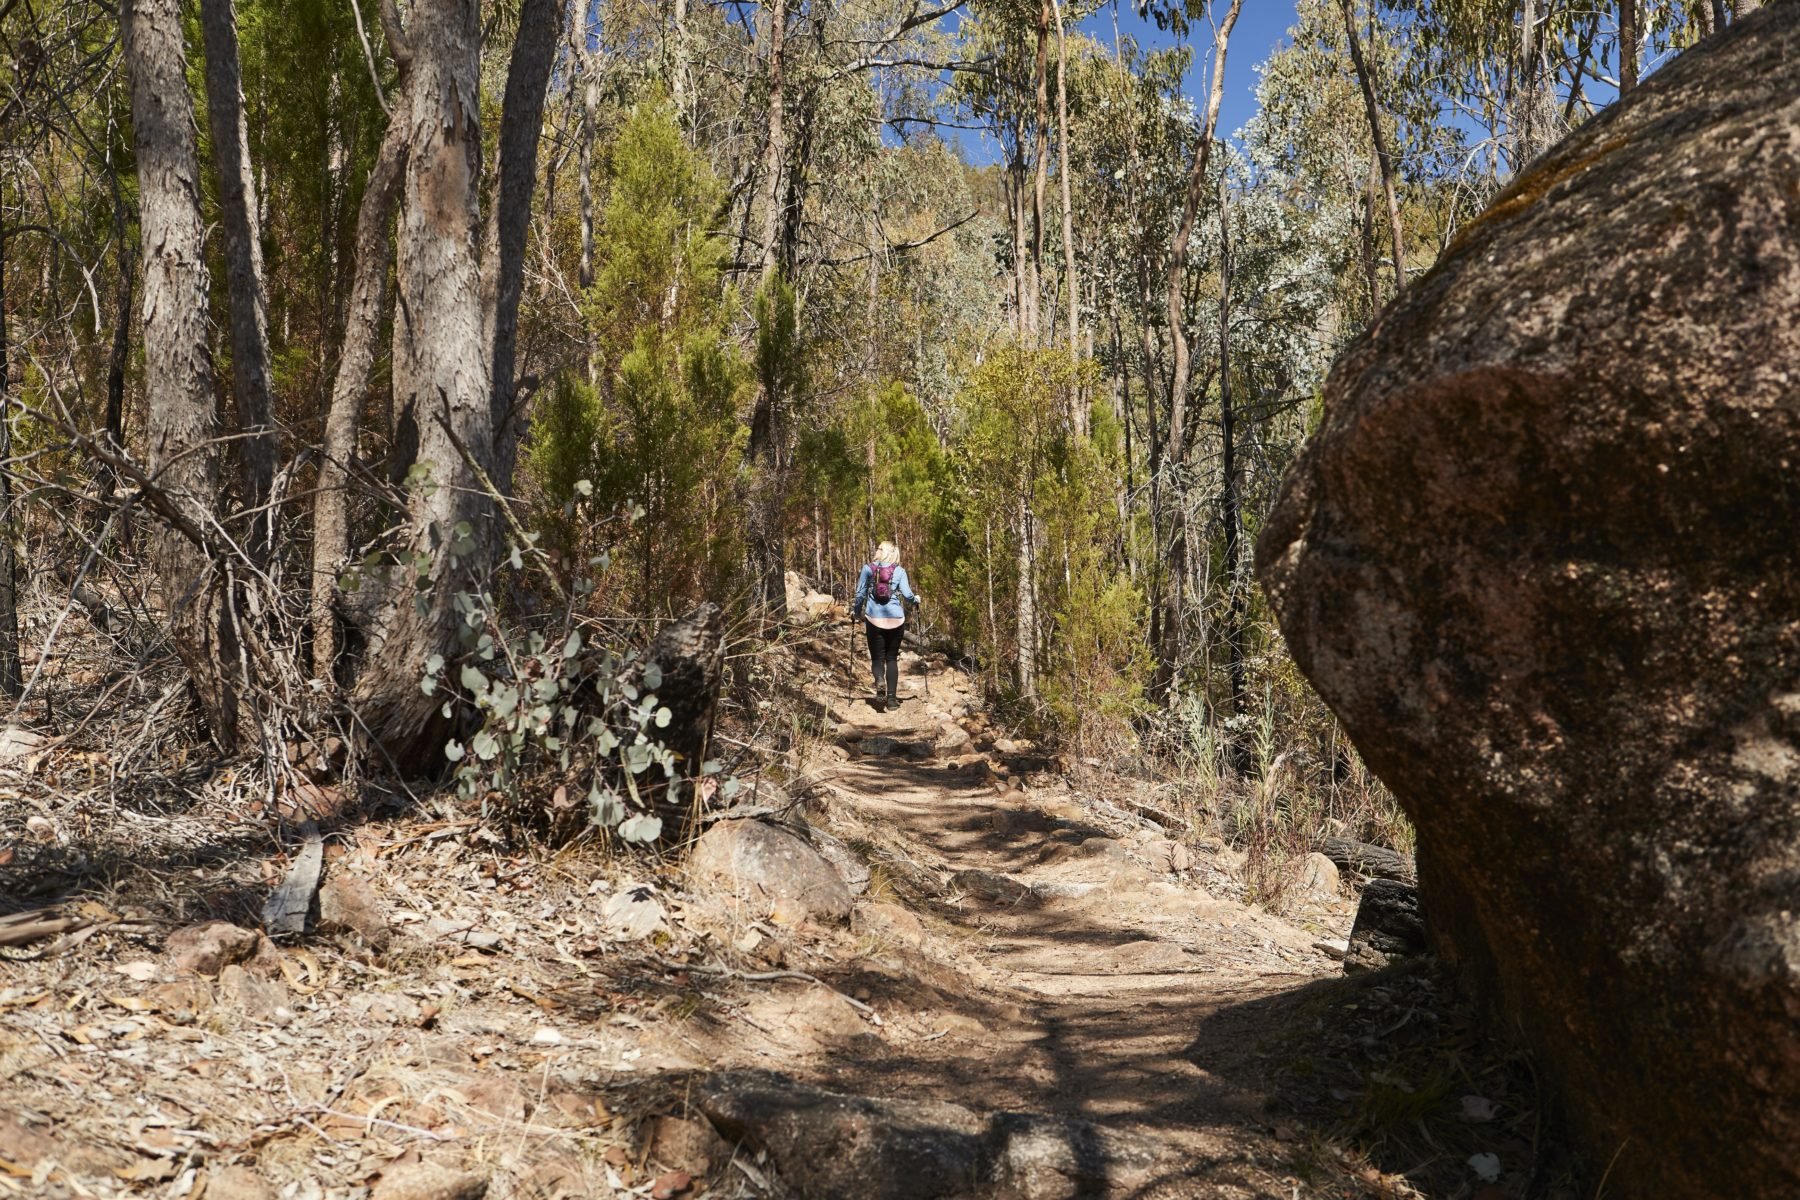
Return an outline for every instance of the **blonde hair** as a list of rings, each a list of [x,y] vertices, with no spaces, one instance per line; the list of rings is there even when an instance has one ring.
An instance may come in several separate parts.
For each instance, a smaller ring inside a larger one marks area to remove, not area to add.
[[[898,564],[900,560],[900,552],[897,546],[891,541],[882,541],[875,551],[874,560],[877,564],[886,565]]]

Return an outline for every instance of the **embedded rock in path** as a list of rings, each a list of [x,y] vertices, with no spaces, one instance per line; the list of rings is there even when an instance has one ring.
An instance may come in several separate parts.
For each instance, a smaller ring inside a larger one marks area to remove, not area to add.
[[[1159,1160],[1160,1147],[1144,1139],[1105,1132],[1083,1121],[1018,1113],[979,1114],[951,1103],[892,1100],[828,1092],[768,1072],[714,1077],[698,1088],[697,1106],[725,1137],[767,1154],[784,1181],[806,1200],[941,1200],[977,1196],[1000,1200],[1056,1200],[1129,1194],[1149,1181]]]
[[[857,933],[868,934],[912,948],[917,948],[923,944],[925,936],[923,924],[915,914],[903,906],[884,902],[874,902],[857,909],[854,921]]]
[[[784,1181],[809,1200],[922,1200],[967,1195],[980,1167],[985,1122],[971,1110],[945,1102],[884,1100],[822,1091],[778,1075],[754,1074],[719,1077],[700,1086],[697,1106],[725,1138],[769,1154]]]
[[[1192,869],[1192,856],[1185,844],[1165,838],[1151,838],[1141,843],[1141,850],[1158,870],[1179,873]]]
[[[391,1168],[383,1172],[371,1195],[371,1200],[482,1200],[487,1195],[489,1183],[486,1177],[431,1163],[415,1163]]]
[[[1800,4],[1769,5],[1677,59],[1527,169],[1342,356],[1326,388],[1323,425],[1290,475],[1258,548],[1258,566],[1294,656],[1416,823],[1422,896],[1436,946],[1532,1042],[1592,1167],[1619,1194],[1668,1198],[1800,1195],[1800,551],[1800,387]]]
[[[1031,895],[1031,888],[1006,875],[979,869],[964,869],[953,874],[949,882],[951,887],[994,903],[1008,905],[1020,904]]]
[[[721,1138],[711,1124],[704,1120],[665,1115],[658,1117],[651,1123],[646,1137],[656,1161],[695,1177],[707,1177],[723,1171],[732,1158],[732,1147]]]
[[[370,949],[383,950],[392,941],[392,931],[387,921],[382,903],[366,881],[355,875],[333,873],[319,891],[319,931],[323,933],[344,932],[357,934]]]
[[[252,1170],[239,1166],[228,1166],[211,1170],[206,1175],[204,1196],[211,1200],[275,1200],[276,1193]]]
[[[985,1194],[997,1200],[1066,1200],[1115,1194],[1132,1195],[1149,1180],[1159,1157],[1159,1147],[1138,1137],[1100,1131],[1086,1122],[1028,1114],[1006,1113],[993,1116],[989,1132],[994,1151],[986,1175],[991,1188]]]
[[[261,950],[263,939],[260,933],[222,921],[210,921],[181,929],[170,935],[165,944],[165,952],[176,969],[206,976],[217,976],[226,966],[246,962],[257,956]]]
[[[852,897],[867,893],[871,877],[869,865],[841,840],[814,825],[807,825],[802,832],[806,839],[835,870]]]
[[[774,915],[788,920],[809,917],[840,923],[849,917],[853,901],[849,891],[832,864],[802,838],[783,829],[754,820],[732,820],[715,823],[695,842],[687,863],[688,874],[696,883],[719,889],[756,909],[756,916]]]

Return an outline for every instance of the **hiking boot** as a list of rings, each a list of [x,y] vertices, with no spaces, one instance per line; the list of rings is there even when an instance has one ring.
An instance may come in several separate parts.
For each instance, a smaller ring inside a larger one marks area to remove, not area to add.
[[[902,700],[896,696],[891,695],[886,698],[886,711],[898,711],[902,705]]]
[[[876,695],[870,702],[873,709],[877,712],[881,712],[885,711],[886,705],[882,696]]]

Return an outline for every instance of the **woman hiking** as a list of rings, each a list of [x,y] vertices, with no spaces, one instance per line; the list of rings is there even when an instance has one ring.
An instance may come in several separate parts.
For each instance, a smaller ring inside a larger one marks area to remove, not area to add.
[[[898,708],[898,658],[906,617],[903,599],[916,606],[922,602],[912,589],[905,568],[899,565],[899,550],[892,541],[883,541],[877,549],[871,561],[862,568],[851,611],[853,621],[857,615],[863,616],[875,689],[872,705],[878,711]]]

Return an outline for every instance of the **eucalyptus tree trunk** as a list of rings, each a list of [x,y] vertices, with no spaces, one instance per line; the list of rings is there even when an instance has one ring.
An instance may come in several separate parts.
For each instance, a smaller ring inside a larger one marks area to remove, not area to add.
[[[223,582],[204,543],[194,535],[212,522],[217,499],[219,462],[210,352],[207,340],[207,278],[192,104],[187,84],[180,0],[124,0],[121,10],[123,56],[130,79],[143,263],[143,323],[149,474],[167,502],[166,525],[156,536],[153,559],[173,645],[187,670],[212,736],[223,749],[236,746],[242,678],[237,671],[239,638],[224,596]]]
[[[238,37],[231,0],[200,0],[200,13],[204,50],[207,105],[219,199],[228,295],[234,390],[242,436],[236,443],[243,461],[246,501],[255,518],[249,546],[262,553],[272,544],[276,515],[265,507],[270,501],[280,452],[274,423],[262,251],[240,76]]]
[[[598,58],[589,35],[586,0],[575,0],[575,18],[572,22],[577,60],[580,65],[581,87],[581,115],[578,152],[578,181],[581,243],[580,250],[579,281],[584,290],[592,285],[595,277],[594,254],[594,198],[592,182],[593,146],[597,133],[598,84],[597,80]]]
[[[19,697],[23,685],[20,656],[17,595],[16,541],[18,532],[12,489],[12,464],[11,381],[11,360],[5,289],[6,250],[4,221],[0,219],[0,693],[8,697]]]
[[[339,575],[347,565],[350,540],[348,486],[356,454],[367,393],[388,300],[388,270],[393,258],[392,223],[410,149],[410,90],[404,77],[393,99],[389,126],[365,187],[358,216],[354,272],[344,340],[328,413],[315,504],[311,591],[314,677],[332,683],[341,644],[337,600]]]
[[[1378,273],[1379,255],[1375,230],[1375,210],[1380,198],[1380,183],[1379,164],[1376,156],[1370,155],[1360,221],[1360,246],[1364,283],[1367,299],[1367,320],[1372,323],[1381,303]]]
[[[1379,104],[1370,70],[1362,48],[1351,0],[1340,0],[1340,10],[1343,16],[1351,58],[1361,91],[1381,182],[1382,192],[1389,218],[1396,293],[1405,285],[1404,234],[1397,194],[1394,164],[1383,125]]]
[[[1172,476],[1169,500],[1173,527],[1167,534],[1169,584],[1159,640],[1157,682],[1160,687],[1171,686],[1179,660],[1185,616],[1181,581],[1186,569],[1186,500],[1180,478],[1186,466],[1187,408],[1192,371],[1190,344],[1186,333],[1185,288],[1190,245],[1204,194],[1211,151],[1224,89],[1224,72],[1229,39],[1244,0],[1233,0],[1217,29],[1208,98],[1195,157],[1188,176],[1180,219],[1172,237],[1166,296],[1171,348],[1170,408],[1165,457]]]
[[[688,0],[672,0],[672,30],[668,48],[670,93],[679,127],[686,133],[692,126],[691,111],[692,101],[689,57],[688,22]]]
[[[1024,133],[1022,128],[1017,142],[1018,150],[1009,166],[1010,183],[1008,189],[1013,255],[1013,288],[1015,295],[1015,324],[1020,344],[1026,344],[1033,325],[1031,292],[1033,288],[1030,272],[1026,230],[1026,176],[1024,160]]]
[[[1035,534],[1036,517],[1031,504],[1028,485],[1020,507],[1018,529],[1017,577],[1015,600],[1017,624],[1017,684],[1021,696],[1028,698],[1036,696],[1037,670],[1036,658],[1038,623],[1037,608]]]
[[[1637,6],[1638,0],[1620,0],[1618,21],[1619,27],[1618,47],[1619,59],[1619,91],[1621,98],[1626,96],[1637,86],[1639,71],[1639,35]]]
[[[1059,148],[1059,172],[1062,213],[1062,234],[1067,292],[1068,343],[1071,360],[1080,358],[1080,336],[1077,264],[1074,244],[1069,155],[1069,133],[1066,80],[1067,68],[1066,40],[1060,0],[1053,0],[1058,54],[1057,97],[1057,132]],[[1079,437],[1087,437],[1087,413],[1082,401],[1082,388],[1072,388],[1071,426]]]
[[[393,383],[398,407],[417,432],[416,462],[406,505],[407,543],[349,700],[361,723],[403,769],[439,761],[447,727],[439,713],[440,700],[422,693],[419,683],[432,656],[454,654],[458,619],[454,597],[477,590],[496,543],[493,509],[475,472],[492,466],[491,360],[485,343],[481,272],[475,251],[480,236],[480,0],[441,0],[415,6],[406,51],[411,73],[405,119],[409,133],[396,252],[397,310],[393,342]]]
[[[561,35],[562,0],[523,0],[504,93],[497,156],[497,178],[485,240],[482,287],[486,342],[492,353],[491,395],[493,451],[492,480],[503,495],[510,494],[519,437],[515,382],[519,307],[546,92]]]
[[[1515,129],[1514,172],[1521,172],[1552,140],[1553,115],[1547,102],[1543,39],[1540,35],[1539,26],[1543,18],[1545,0],[1524,0],[1521,23],[1520,64],[1512,101]]]
[[[747,448],[751,474],[747,511],[750,560],[756,606],[766,621],[776,619],[785,612],[784,558],[779,519],[781,498],[780,467],[781,418],[785,397],[779,394],[777,373],[765,371],[756,397]],[[785,192],[783,184],[787,157],[785,50],[788,14],[787,0],[769,0],[768,128],[761,186],[763,210],[761,284],[772,317],[777,307],[777,293],[782,285],[781,256]]]
[[[1043,327],[1041,309],[1045,231],[1046,190],[1049,152],[1048,83],[1048,55],[1052,0],[1043,0],[1036,23],[1035,90],[1034,121],[1035,145],[1030,238],[1030,255],[1031,303],[1029,331],[1033,346],[1039,343]]]
[[[786,115],[786,96],[784,68],[787,15],[787,0],[769,0],[768,100],[767,135],[761,183],[764,221],[761,263],[763,285],[768,286],[778,267],[778,250],[782,220],[782,178],[787,154]]]
[[[124,445],[124,401],[126,376],[130,355],[130,328],[137,266],[129,249],[125,200],[116,175],[112,172],[113,206],[113,234],[116,243],[117,273],[112,342],[108,357],[105,420],[106,434],[114,448]],[[116,473],[110,465],[102,465],[100,483],[103,495],[110,498],[116,483]]]
[[[1228,191],[1220,187],[1220,273],[1219,336],[1221,475],[1220,517],[1223,528],[1222,558],[1226,601],[1222,634],[1226,655],[1231,714],[1242,715],[1247,707],[1245,623],[1249,585],[1242,548],[1243,527],[1241,482],[1237,458],[1238,441],[1237,416],[1232,384],[1231,329],[1233,260],[1229,226]],[[1234,735],[1229,742],[1232,767],[1241,774],[1247,769],[1248,757],[1242,738]]]

